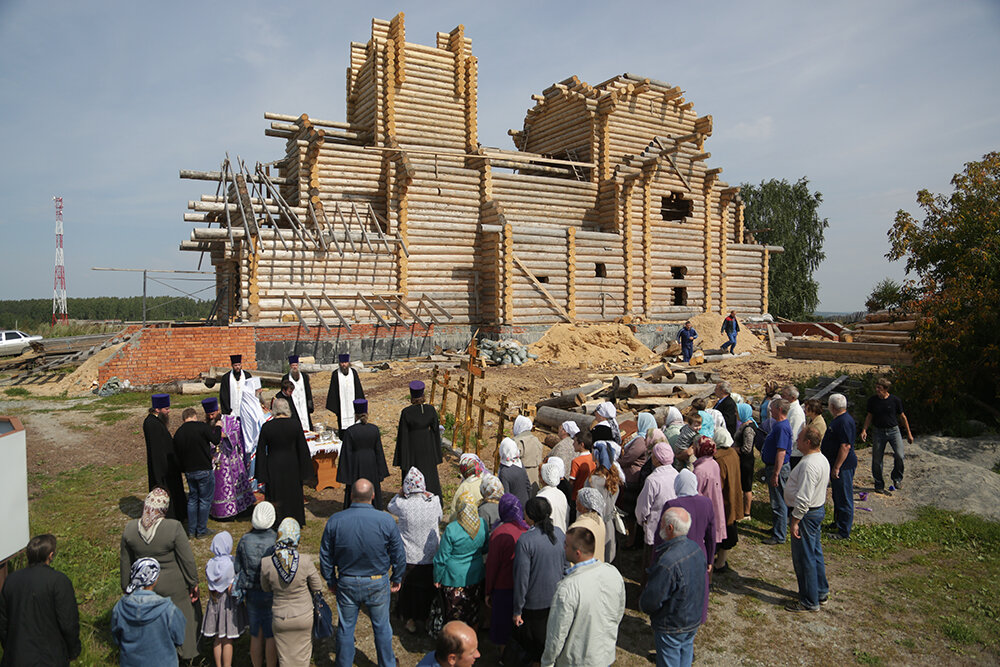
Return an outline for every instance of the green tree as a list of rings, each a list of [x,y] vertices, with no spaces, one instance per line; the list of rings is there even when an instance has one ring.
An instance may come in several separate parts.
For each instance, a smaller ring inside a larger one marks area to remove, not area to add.
[[[824,231],[829,225],[828,220],[820,217],[818,211],[822,198],[821,192],[810,192],[808,179],[803,177],[793,184],[783,179],[763,181],[758,185],[741,184],[741,195],[745,205],[744,218],[746,227],[760,243],[783,246],[784,252],[771,255],[769,266],[769,311],[774,315],[793,319],[811,315],[818,304],[818,284],[813,277],[813,273],[826,256],[823,251]]]
[[[913,289],[890,278],[885,278],[876,284],[865,303],[868,312],[874,312],[882,310],[900,310],[915,298]]]
[[[1000,415],[996,408],[1000,378],[1000,152],[990,152],[980,161],[967,163],[963,172],[955,175],[951,182],[955,190],[950,196],[936,195],[924,189],[917,192],[917,201],[923,212],[922,222],[903,210],[898,211],[888,235],[891,250],[885,256],[892,261],[905,260],[906,274],[914,276],[913,285],[919,295],[915,306],[921,315],[912,345],[915,367],[900,375],[901,380],[911,386],[910,396],[918,396],[939,420],[955,419],[966,413],[998,422]]]

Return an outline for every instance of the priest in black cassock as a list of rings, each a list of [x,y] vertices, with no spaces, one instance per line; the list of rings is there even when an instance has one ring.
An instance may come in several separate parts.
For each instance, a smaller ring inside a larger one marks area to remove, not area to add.
[[[354,411],[357,421],[345,431],[338,460],[337,481],[346,485],[343,509],[347,509],[350,505],[351,486],[359,479],[366,479],[373,483],[375,493],[374,502],[375,509],[384,509],[381,487],[381,482],[389,475],[380,436],[380,431],[378,427],[368,422],[368,402],[364,399],[355,399],[353,403]]]
[[[231,370],[222,376],[220,382],[219,401],[222,414],[227,415],[232,413],[234,408],[238,414],[246,379],[252,377],[251,373],[242,370],[242,354],[230,355]]]
[[[350,366],[350,354],[339,354],[339,370],[332,375],[325,408],[338,416],[338,436],[343,439],[345,430],[355,423],[353,400],[366,398],[357,371]]]
[[[299,370],[299,355],[292,355],[288,357],[290,369],[281,379],[283,387],[285,381],[290,381],[293,385],[292,399],[295,410],[298,415],[304,430],[312,430],[312,424],[311,415],[314,411],[314,405],[309,376]]]
[[[258,441],[255,474],[258,481],[265,486],[265,498],[275,506],[277,524],[286,517],[293,517],[301,526],[305,526],[303,484],[316,485],[316,475],[301,425],[290,417],[290,408],[287,401],[274,401],[272,413],[273,418],[262,426]]]
[[[290,407],[291,419],[302,426],[303,420],[294,400],[294,390],[295,386],[293,382],[289,380],[282,380],[280,389],[272,399],[272,411],[275,401],[285,401]],[[308,430],[307,425],[302,431]]]
[[[411,467],[415,467],[424,475],[427,491],[441,497],[441,488],[437,467],[442,461],[442,443],[437,412],[433,406],[425,404],[424,383],[417,380],[410,383],[411,405],[401,410],[393,465],[400,468],[404,475]]]
[[[143,432],[146,446],[148,483],[149,490],[158,487],[167,491],[170,497],[170,502],[166,516],[184,523],[186,519],[186,509],[187,503],[181,471],[174,450],[173,439],[167,426],[170,408],[170,398],[168,394],[153,394],[151,401],[151,407],[143,425]]]

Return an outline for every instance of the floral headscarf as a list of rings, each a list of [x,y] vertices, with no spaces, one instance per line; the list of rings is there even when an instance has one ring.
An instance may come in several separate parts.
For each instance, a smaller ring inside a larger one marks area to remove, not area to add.
[[[531,431],[533,425],[531,419],[523,415],[518,415],[515,419],[513,425],[512,432],[515,437],[525,432]]]
[[[592,487],[584,487],[579,490],[577,497],[578,504],[590,511],[596,512],[603,520],[603,512],[605,505],[604,497],[600,491]]]
[[[678,474],[674,481],[674,489],[677,497],[692,496],[698,495],[698,491],[697,487],[698,483],[696,475],[688,469],[684,467]]]
[[[156,582],[160,574],[161,569],[160,565],[156,559],[148,557],[143,557],[135,561],[132,565],[130,571],[130,583],[126,586],[125,593],[130,594],[137,589],[148,587]]]
[[[233,539],[229,531],[222,531],[214,536],[211,545],[211,551],[214,557],[209,560],[206,566],[206,573],[209,589],[215,592],[225,592],[233,582],[235,578],[234,560],[232,555]]]
[[[475,501],[470,492],[466,491],[458,497],[457,504],[458,507],[456,520],[469,536],[470,538],[475,539],[481,527],[481,521]]]
[[[653,455],[660,464],[664,466],[671,465],[674,460],[674,452],[672,447],[666,442],[658,442],[653,448]]]
[[[542,465],[540,473],[543,480],[547,486],[557,487],[561,480],[565,475],[565,464],[561,458],[555,456],[550,458],[547,462]]]
[[[523,464],[520,459],[520,454],[516,442],[510,438],[505,438],[500,442],[499,453],[500,462],[502,466],[514,466],[523,468]]]
[[[506,493],[500,498],[498,510],[499,516],[502,523],[512,523],[525,531],[529,528],[524,520],[524,512],[520,500],[512,494]]]
[[[611,429],[615,442],[621,444],[621,435],[619,426],[616,420],[617,411],[613,403],[607,401],[600,404],[596,410],[596,414],[605,418],[606,422]]]
[[[656,443],[661,442],[668,442],[668,439],[665,435],[662,430],[657,428],[658,429],[654,429],[647,443],[647,447],[649,447]]]
[[[486,470],[485,465],[481,459],[475,454],[471,453],[464,453],[459,460],[459,470],[463,478],[482,475]]]
[[[501,480],[496,475],[485,475],[480,485],[480,490],[482,498],[482,502],[498,502],[504,493],[504,488]]]
[[[297,570],[299,558],[298,546],[301,534],[301,529],[297,521],[291,517],[285,517],[279,526],[272,561],[280,577],[286,584],[291,582]]]
[[[427,501],[433,498],[433,494],[429,493],[426,489],[426,483],[424,475],[415,467],[411,467],[403,481],[402,486],[403,494],[407,497],[416,494],[422,494]]]
[[[716,450],[716,443],[710,438],[701,435],[696,442],[695,447],[695,454],[697,458],[700,458],[708,456],[713,456]]]
[[[155,536],[158,526],[165,517],[170,501],[168,492],[162,488],[156,487],[146,496],[138,528],[139,534],[144,543],[149,544]]]

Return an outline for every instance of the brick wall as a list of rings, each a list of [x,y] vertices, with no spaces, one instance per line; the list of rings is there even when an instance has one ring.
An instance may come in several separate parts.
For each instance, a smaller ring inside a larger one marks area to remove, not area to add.
[[[112,377],[127,379],[134,385],[151,385],[182,379],[193,379],[213,366],[229,366],[229,354],[242,354],[244,367],[251,370],[256,368],[254,327],[180,327],[176,328],[146,328],[136,333],[122,348],[99,367],[98,381],[102,384]]]

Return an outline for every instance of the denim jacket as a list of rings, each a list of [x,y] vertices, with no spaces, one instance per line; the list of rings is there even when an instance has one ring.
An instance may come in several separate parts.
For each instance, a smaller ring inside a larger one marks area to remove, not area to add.
[[[654,564],[648,570],[648,583],[639,600],[640,609],[650,615],[651,624],[654,631],[672,634],[684,633],[697,629],[701,621],[705,597],[706,573],[705,556],[700,547],[686,536],[679,536],[661,544],[656,552]]]
[[[234,563],[236,574],[236,584],[233,588],[234,595],[239,590],[238,598],[249,591],[261,592],[260,575],[261,559],[273,553],[276,539],[276,532],[272,529],[261,530],[253,529],[242,537],[236,549]]]

